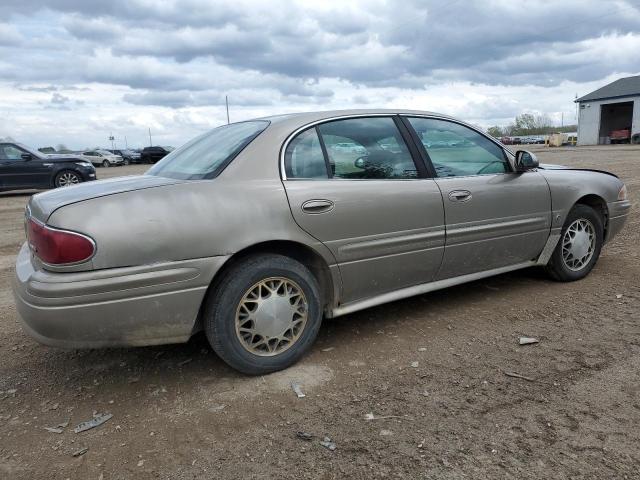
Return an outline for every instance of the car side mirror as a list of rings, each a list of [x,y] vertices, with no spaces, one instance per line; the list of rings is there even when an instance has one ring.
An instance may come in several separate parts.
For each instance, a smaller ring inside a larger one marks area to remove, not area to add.
[[[26,161],[28,161],[32,160],[32,155],[29,153],[22,153],[21,156],[22,159]]]
[[[518,150],[515,155],[515,166],[517,172],[524,172],[531,169],[536,168],[540,165],[537,158],[533,153],[523,150]]]

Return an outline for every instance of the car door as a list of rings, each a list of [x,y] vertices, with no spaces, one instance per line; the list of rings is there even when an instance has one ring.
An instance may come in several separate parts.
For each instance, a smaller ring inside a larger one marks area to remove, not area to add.
[[[46,158],[43,159],[13,144],[0,144],[0,187],[4,189],[19,188],[45,188],[50,186],[53,162],[48,162]]]
[[[407,121],[413,128],[417,142],[435,171],[437,183],[441,190],[444,203],[446,223],[446,245],[442,266],[435,279],[442,279],[524,263],[534,259],[540,254],[550,233],[551,221],[551,199],[549,187],[543,176],[535,171],[516,173],[502,147],[483,134],[467,126],[444,119],[417,117],[407,117]]]
[[[406,143],[407,133],[402,134],[403,126],[392,116],[350,118],[325,122],[308,128],[288,141],[283,152],[283,180],[293,216],[298,225],[327,246],[335,257],[343,280],[342,301],[348,303],[405,287],[431,281],[440,267],[444,248],[444,213],[440,191],[433,179],[425,178],[424,164],[415,164],[415,147]],[[394,153],[381,148],[379,141],[390,137],[397,141],[398,151]],[[350,148],[335,147],[341,143],[355,144]]]
[[[97,153],[91,151],[87,151],[82,153],[82,156],[87,158],[94,166],[98,166],[101,165],[101,160],[97,154]]]

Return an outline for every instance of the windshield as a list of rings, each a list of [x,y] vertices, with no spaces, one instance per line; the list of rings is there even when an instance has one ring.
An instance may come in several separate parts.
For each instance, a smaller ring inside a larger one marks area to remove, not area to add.
[[[187,180],[213,178],[254,139],[269,125],[269,121],[250,121],[221,126],[198,137],[173,151],[147,171],[147,175],[152,175]]]
[[[113,155],[112,152],[104,150],[98,150],[95,152],[97,152],[103,155],[109,156]]]

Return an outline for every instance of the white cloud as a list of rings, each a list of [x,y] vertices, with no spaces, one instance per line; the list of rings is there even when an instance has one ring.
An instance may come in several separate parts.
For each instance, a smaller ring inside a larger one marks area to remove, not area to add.
[[[521,112],[540,112],[571,123],[575,112],[573,99],[621,76],[640,73],[640,59],[629,52],[640,51],[640,9],[630,1],[568,0],[560,6],[543,0],[528,2],[526,6],[506,0],[450,2],[406,0],[401,4],[381,0],[306,2],[264,2],[244,0],[223,3],[198,0],[156,2],[148,0],[114,0],[110,2],[88,2],[81,0],[4,0],[0,38],[0,136],[10,135],[34,146],[63,143],[76,148],[106,144],[111,131],[121,141],[142,146],[148,142],[148,127],[160,143],[177,145],[203,131],[226,121],[224,97],[229,95],[232,120],[296,111],[357,107],[417,108],[447,113],[481,125],[504,124]]]

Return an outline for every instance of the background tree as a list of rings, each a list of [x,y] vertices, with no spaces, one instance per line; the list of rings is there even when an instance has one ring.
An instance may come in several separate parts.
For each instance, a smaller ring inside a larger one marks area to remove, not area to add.
[[[497,139],[498,139],[504,135],[502,127],[498,126],[492,126],[487,129],[487,133]]]
[[[573,132],[577,131],[577,125],[568,125],[560,127],[553,125],[553,122],[549,116],[545,114],[540,114],[524,113],[515,117],[514,121],[505,126],[493,126],[487,129],[487,133],[497,138],[504,136],[546,135],[561,132]]]

